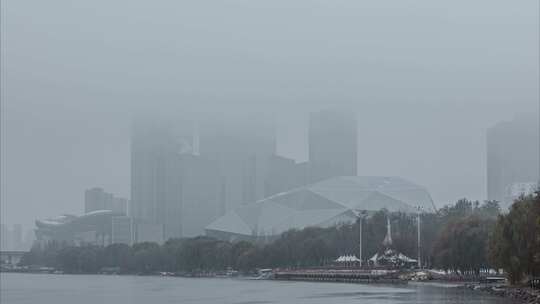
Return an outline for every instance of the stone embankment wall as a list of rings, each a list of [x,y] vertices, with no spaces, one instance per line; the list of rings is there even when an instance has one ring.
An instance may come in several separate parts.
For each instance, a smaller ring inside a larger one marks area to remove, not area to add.
[[[535,304],[540,304],[540,291],[529,288],[506,287],[504,286],[490,286],[480,285],[468,284],[464,287],[471,289],[485,292],[502,297],[509,298],[521,301],[524,303]]]

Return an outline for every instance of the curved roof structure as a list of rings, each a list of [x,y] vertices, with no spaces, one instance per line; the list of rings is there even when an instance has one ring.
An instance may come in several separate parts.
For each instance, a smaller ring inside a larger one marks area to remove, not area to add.
[[[54,236],[53,239],[72,239],[74,234],[89,231],[103,232],[110,231],[112,217],[123,215],[123,214],[108,210],[97,210],[80,216],[70,215],[63,215],[53,218],[42,220],[35,220],[36,228],[36,235],[39,239],[44,236]]]
[[[52,218],[48,219],[40,220],[35,221],[37,228],[50,228],[54,229],[56,228],[63,227],[74,226],[86,223],[99,223],[103,219],[108,219],[113,216],[121,215],[122,214],[109,210],[98,210],[90,212],[80,216],[71,215],[67,214]]]
[[[245,205],[230,211],[206,227],[207,235],[274,236],[294,228],[299,229],[310,226],[326,227],[339,223],[356,221],[355,212],[360,211],[374,212],[383,209],[393,212],[415,213],[422,212],[432,213],[436,211],[433,201],[426,189],[407,180],[397,177],[378,177],[344,176],[329,179],[313,184],[274,195],[254,203]]]

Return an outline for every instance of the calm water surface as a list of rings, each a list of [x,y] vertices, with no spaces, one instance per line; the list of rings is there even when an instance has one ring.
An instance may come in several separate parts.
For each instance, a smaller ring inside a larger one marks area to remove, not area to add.
[[[440,303],[452,304],[459,303],[514,303],[509,300],[461,289],[420,284],[405,286],[388,286],[333,283],[262,281],[234,279],[222,279],[122,276],[86,275],[59,275],[0,273],[1,285],[0,304],[35,304],[91,304],[108,303],[121,304],[196,303],[205,304],[214,303],[249,304],[276,303],[340,303],[344,304],[353,303],[373,304]]]

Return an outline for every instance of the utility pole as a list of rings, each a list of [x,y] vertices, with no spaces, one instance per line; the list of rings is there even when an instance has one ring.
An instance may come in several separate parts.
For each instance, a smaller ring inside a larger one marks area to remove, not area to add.
[[[362,256],[362,232],[363,220],[362,215],[359,215],[359,258],[360,262],[359,263],[361,269],[363,261]]]
[[[422,267],[421,258],[421,211],[420,207],[419,210],[417,217],[417,247],[418,245],[417,252],[417,258],[418,268],[420,268]]]
[[[361,269],[363,262],[362,252],[363,254],[362,249],[363,249],[362,245],[363,241],[363,228],[363,220],[366,214],[366,211],[364,211],[354,210],[353,212],[358,219],[359,227],[359,261],[360,259],[359,265]]]

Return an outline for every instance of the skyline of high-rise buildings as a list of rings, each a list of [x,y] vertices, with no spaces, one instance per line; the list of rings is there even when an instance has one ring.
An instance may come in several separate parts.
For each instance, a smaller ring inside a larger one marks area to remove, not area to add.
[[[358,133],[355,113],[336,110],[324,110],[310,113],[308,131],[308,161],[299,163],[276,153],[275,127],[270,119],[236,120],[231,123],[226,120],[198,121],[192,117],[188,119],[180,117],[167,120],[148,118],[134,121],[132,131],[131,154],[131,200],[127,218],[116,218],[117,232],[111,234],[124,242],[131,236],[131,242],[150,241],[161,242],[170,238],[191,237],[203,234],[207,225],[227,212],[247,204],[312,183],[339,176],[358,176]],[[505,207],[521,193],[534,191],[538,181],[538,126],[532,116],[524,116],[509,122],[501,122],[487,131],[487,152],[488,196],[490,200],[498,200]],[[115,211],[115,196],[99,188],[93,188],[85,191],[85,212],[107,209]]]
[[[229,210],[314,181],[341,175],[356,175],[357,142],[356,120],[354,114],[333,110],[312,113],[309,129],[309,139],[310,161],[299,163],[276,154],[276,131],[274,121],[266,116],[238,117],[216,117],[199,119],[180,117],[165,120],[148,117],[134,121],[132,131],[131,156],[131,200],[130,215],[137,221],[145,221],[147,226],[153,224],[163,227],[163,239],[175,237],[188,237],[202,234],[206,225]]]

